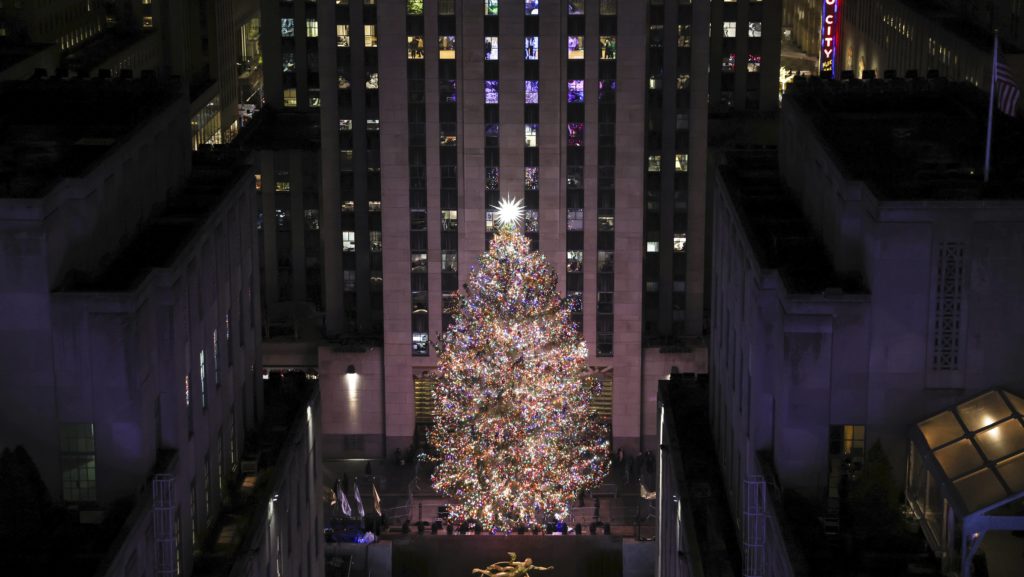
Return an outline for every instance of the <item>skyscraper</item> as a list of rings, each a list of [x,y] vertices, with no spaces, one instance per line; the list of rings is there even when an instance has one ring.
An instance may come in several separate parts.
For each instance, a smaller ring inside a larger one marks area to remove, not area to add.
[[[374,453],[410,443],[420,425],[429,424],[434,340],[450,321],[445,308],[492,235],[494,206],[505,195],[524,200],[526,233],[560,271],[560,287],[576,309],[574,318],[589,345],[592,370],[605,384],[603,411],[616,441],[635,448],[654,435],[655,383],[674,368],[683,372],[706,372],[704,335],[704,204],[709,116],[776,108],[780,3],[755,1],[699,3],[654,1],[638,5],[611,0],[263,1],[266,100],[272,112],[254,146],[261,149],[263,273],[268,323],[267,366],[318,366],[327,406],[338,407],[324,418],[326,454]],[[689,96],[710,90],[712,100]]]

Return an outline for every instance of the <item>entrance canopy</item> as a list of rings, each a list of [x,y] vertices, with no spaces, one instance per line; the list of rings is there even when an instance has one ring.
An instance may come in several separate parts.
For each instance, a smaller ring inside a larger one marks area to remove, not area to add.
[[[971,398],[918,423],[911,432],[910,453],[907,475],[907,498],[921,522],[930,543],[937,552],[958,558],[964,566],[976,550],[987,530],[1024,530],[1024,398],[1003,389],[993,389]]]

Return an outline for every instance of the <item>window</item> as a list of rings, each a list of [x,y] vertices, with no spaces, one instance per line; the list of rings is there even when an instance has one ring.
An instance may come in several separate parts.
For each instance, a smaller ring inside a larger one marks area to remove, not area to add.
[[[407,59],[424,59],[424,42],[422,36],[407,36]]]
[[[571,15],[580,15],[584,14],[584,0],[568,0],[568,13]]]
[[[351,85],[350,81],[342,74],[338,74],[338,89],[343,90],[350,89]],[[350,125],[352,120],[349,120]]]
[[[498,60],[498,37],[493,36],[491,37],[485,37],[484,54],[484,60]]]
[[[760,70],[762,59],[760,55],[752,54],[748,54],[747,71],[750,73],[759,72]]]
[[[567,251],[566,262],[566,269],[567,273],[578,273],[583,272],[583,251]]]
[[[600,36],[600,60],[615,60],[617,52],[616,43],[616,36]]]
[[[498,80],[485,80],[484,83],[485,99],[485,103],[490,104],[497,104],[499,101],[499,97]]]
[[[675,154],[675,172],[688,172],[688,154]]]
[[[538,60],[539,54],[539,37],[535,36],[528,36],[524,38],[525,47],[524,60]]]
[[[355,231],[342,231],[342,248],[343,252],[355,252]]]
[[[372,24],[364,25],[364,43],[365,47],[377,47],[377,43],[376,26]]]
[[[407,0],[407,14],[412,15],[423,15],[423,0]]]
[[[567,131],[568,135],[567,144],[569,146],[581,147],[584,146],[584,123],[578,122],[572,122],[567,124]]]
[[[306,19],[306,38],[314,38],[318,37],[318,21],[315,19]]]
[[[349,24],[339,24],[336,26],[337,42],[337,47],[350,47]]]
[[[282,51],[282,72],[291,72],[295,70],[295,62],[294,53],[289,51]]]
[[[212,343],[213,345],[212,350],[214,370],[214,380],[215,386],[220,386],[219,355],[219,346],[218,331],[215,329],[212,334]]]
[[[529,191],[534,191],[538,190],[539,184],[539,167],[525,167],[524,172],[524,190]]]
[[[573,208],[567,209],[567,231],[582,231],[584,222],[584,213],[583,209]]]
[[[568,59],[584,59],[584,36],[569,36],[567,40],[568,46]]]
[[[865,450],[865,425],[831,425],[829,433],[830,454],[843,457],[849,460],[851,466],[858,467],[863,464]]]
[[[537,138],[538,124],[526,124],[524,128],[525,130],[525,141],[524,143],[525,147],[531,147],[529,148],[537,147]]]
[[[617,84],[617,80],[599,80],[599,89],[598,100],[602,102],[609,102],[614,101]]]
[[[660,172],[661,168],[661,155],[650,155],[648,157],[647,168],[648,172]]]
[[[723,72],[734,72],[735,68],[736,54],[729,54],[722,57],[722,68]]]
[[[727,38],[735,38],[736,36],[737,25],[736,21],[724,21],[723,24],[723,36]]]
[[[688,89],[689,84],[690,80],[690,74],[681,74],[677,76],[677,90],[683,90]]]
[[[535,104],[539,103],[539,81],[535,80],[526,80],[525,83],[524,102],[527,104]]]
[[[759,21],[753,21],[748,23],[748,36],[754,38],[758,38],[762,36],[762,23]]]
[[[372,72],[367,74],[367,77],[365,85],[368,90],[375,90],[379,89],[379,76],[378,72]],[[369,118],[368,123],[369,125]]]
[[[584,102],[584,80],[569,80],[567,84],[567,102],[572,103],[580,103]]]
[[[428,265],[427,257],[427,253],[423,252],[413,252],[411,255],[411,273],[426,273]]]
[[[598,272],[603,273],[609,273],[614,271],[614,253],[611,251],[598,251]]]
[[[414,332],[412,335],[412,354],[418,356],[428,356],[428,334],[424,332]]]
[[[294,37],[294,18],[281,18],[281,36],[287,38]]]
[[[499,0],[484,0],[485,15],[498,15],[499,4]]]
[[[539,15],[539,0],[525,0],[524,4],[525,6],[525,15]]]
[[[673,237],[673,252],[680,253],[684,253],[686,245],[687,238],[685,233],[675,233]]]
[[[646,253],[657,253],[659,250],[659,245],[658,241],[646,241]],[[657,290],[656,288],[653,290]]]
[[[304,209],[305,230],[310,231],[314,231],[319,230],[319,209]]]
[[[456,231],[458,228],[458,217],[457,210],[441,210],[442,226],[442,231]]]
[[[452,60],[456,58],[456,37],[453,35],[447,35],[443,36],[439,36],[438,40],[439,54],[439,59],[444,60]]]
[[[201,407],[205,410],[207,407],[207,400],[205,382],[205,350],[200,350],[199,357],[199,363],[200,379]]]
[[[458,259],[457,252],[453,251],[442,251],[442,264],[441,273],[454,273],[458,272]]]
[[[599,14],[611,16],[616,15],[617,11],[617,7],[616,6],[617,0],[600,0]]]
[[[92,423],[61,423],[60,428],[60,451],[62,482],[62,496],[64,501],[71,503],[96,501],[96,474],[94,429]]]
[[[142,24],[143,28],[152,28],[153,26],[153,18],[154,17],[146,15],[148,16],[143,16]]]
[[[691,24],[679,24],[677,28],[677,47],[690,47],[691,43]]]

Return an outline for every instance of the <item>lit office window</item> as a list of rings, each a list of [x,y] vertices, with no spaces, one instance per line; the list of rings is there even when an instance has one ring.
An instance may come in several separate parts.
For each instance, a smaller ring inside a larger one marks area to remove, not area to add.
[[[569,36],[567,40],[568,46],[568,59],[584,59],[584,36]]]
[[[427,257],[427,253],[423,252],[413,252],[411,255],[411,272],[416,273],[426,273],[428,265]]]
[[[499,4],[499,0],[484,0],[485,15],[498,15]]]
[[[747,71],[751,73],[758,72],[760,71],[762,60],[761,56],[756,54],[748,54]]]
[[[424,59],[424,41],[422,36],[407,36],[407,59]]]
[[[345,252],[355,252],[355,231],[342,231],[342,250]]]
[[[567,251],[566,256],[566,273],[578,273],[583,272],[583,251]]]
[[[376,25],[368,24],[364,26],[364,47],[377,47],[378,43],[376,32]]]
[[[748,23],[748,36],[753,38],[762,36],[762,23],[759,21],[753,21]]]
[[[423,0],[407,0],[407,14],[412,15],[423,15]]]
[[[723,24],[723,36],[729,38],[736,38],[737,23],[734,21],[724,21]]]
[[[600,36],[600,60],[615,60],[617,55],[616,38],[615,36]]]
[[[442,251],[442,264],[441,273],[454,273],[458,272],[457,251]]]
[[[600,0],[599,14],[605,16],[605,15],[609,16],[616,15],[617,11],[617,0]]]
[[[580,15],[584,14],[584,0],[568,0],[568,14],[573,15]]]
[[[539,15],[539,0],[524,0],[525,14],[527,15]]]
[[[313,38],[318,37],[318,21],[315,19],[306,19],[305,23],[306,25],[306,38]]]
[[[688,172],[688,154],[675,154],[675,172]]]
[[[539,37],[535,36],[527,36],[524,40],[525,44],[524,59],[527,60],[538,60],[539,54]]]
[[[423,332],[414,332],[412,335],[412,354],[418,356],[428,356],[428,334]]]
[[[485,98],[485,103],[490,104],[497,104],[499,101],[499,97],[498,80],[484,80]]]
[[[293,52],[288,51],[286,52],[282,52],[282,72],[291,72],[295,70],[295,60]]]
[[[572,103],[580,103],[584,102],[584,80],[569,80],[567,84],[567,102]]]
[[[614,253],[611,251],[598,251],[598,272],[603,273],[609,273],[614,271]]]
[[[524,143],[525,147],[537,147],[537,140],[538,124],[526,124],[524,128],[525,136],[525,141]]]
[[[349,24],[339,24],[336,26],[337,44],[338,47],[349,47],[350,45]]]
[[[583,209],[575,209],[571,208],[567,210],[567,231],[582,231],[584,222],[584,213]]]
[[[685,252],[687,238],[685,233],[676,233],[673,237],[673,251],[679,253]]]
[[[489,37],[485,37],[485,41],[484,60],[498,60],[498,37],[494,36]]]
[[[456,37],[452,35],[446,35],[442,36],[439,36],[438,40],[439,54],[439,59],[444,60],[451,60],[456,58]]]
[[[735,68],[736,54],[729,54],[722,57],[722,70],[725,72],[734,72]]]
[[[287,38],[294,37],[294,18],[281,18],[281,36]]]
[[[524,172],[524,190],[529,191],[534,191],[538,190],[539,184],[539,167],[525,167]]]
[[[365,85],[367,90],[377,90],[379,87],[379,73],[375,72],[368,73]]]
[[[678,33],[677,38],[677,47],[690,47],[691,43],[691,24],[679,24],[677,30]]]
[[[524,102],[527,104],[535,104],[539,103],[539,81],[535,80],[526,80],[525,83]]]
[[[442,231],[454,231],[458,230],[458,210],[441,210],[442,227]]]
[[[659,245],[658,241],[646,241],[646,253],[657,253],[659,249]]]

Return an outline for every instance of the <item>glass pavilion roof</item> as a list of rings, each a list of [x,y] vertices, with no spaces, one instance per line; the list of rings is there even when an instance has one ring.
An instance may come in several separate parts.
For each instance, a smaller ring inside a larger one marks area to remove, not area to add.
[[[1024,492],[1024,398],[1002,389],[994,389],[979,395],[918,423],[917,427],[923,439],[922,450],[931,454],[946,478],[945,486],[954,488],[960,502],[961,516],[989,508]]]

